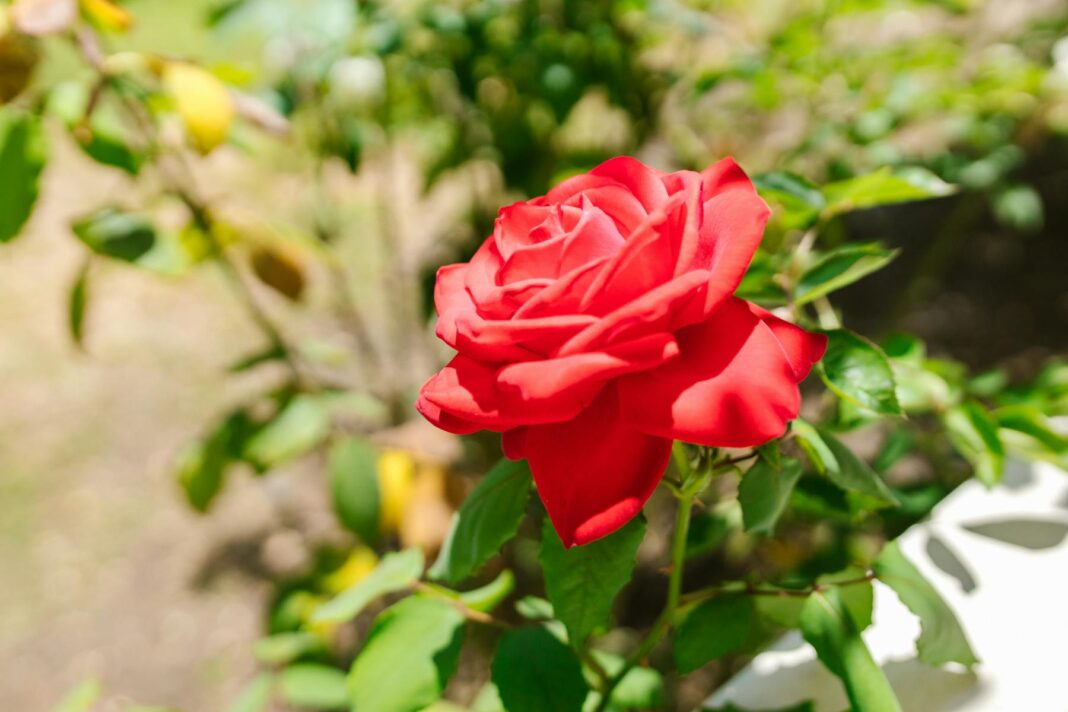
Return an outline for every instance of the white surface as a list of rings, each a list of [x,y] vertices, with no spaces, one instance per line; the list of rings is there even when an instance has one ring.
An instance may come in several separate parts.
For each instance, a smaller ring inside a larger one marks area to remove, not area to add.
[[[891,590],[876,581],[873,625],[862,635],[889,679],[905,712],[1068,712],[1068,536],[1068,474],[1050,465],[1010,463],[1004,484],[990,492],[973,480],[964,484],[937,506],[930,519],[913,527],[898,540],[903,552],[942,594],[960,620],[981,662],[971,673],[959,666],[934,670],[915,659],[914,641],[919,632],[918,622]],[[749,710],[775,709],[813,699],[817,712],[840,712],[850,707],[839,682],[818,663],[814,652],[795,630],[758,657],[705,704],[713,708],[731,702]],[[948,547],[968,571],[962,578],[949,574],[956,566],[938,551]],[[965,528],[1000,522],[988,537]],[[968,593],[960,580],[974,577],[974,588]],[[1029,542],[1024,546],[1004,539]]]

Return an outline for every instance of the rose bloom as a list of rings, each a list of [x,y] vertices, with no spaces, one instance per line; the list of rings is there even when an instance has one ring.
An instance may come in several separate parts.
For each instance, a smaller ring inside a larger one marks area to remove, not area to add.
[[[614,532],[638,513],[664,474],[674,439],[712,447],[750,448],[781,436],[801,407],[798,386],[825,351],[826,337],[807,332],[733,295],[759,243],[770,212],[743,171],[727,158],[702,172],[662,173],[628,157],[617,157],[582,175],[568,179],[542,197],[502,208],[492,233],[469,262],[441,267],[436,282],[437,335],[459,353],[422,387],[416,408],[434,425],[461,435],[484,429],[500,432],[506,457],[527,459],[540,497],[559,536],[566,546],[585,544]]]

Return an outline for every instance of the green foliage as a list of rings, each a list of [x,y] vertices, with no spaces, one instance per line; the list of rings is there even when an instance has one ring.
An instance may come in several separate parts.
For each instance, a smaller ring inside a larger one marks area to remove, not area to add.
[[[843,328],[826,332],[828,339],[827,352],[818,367],[821,376],[830,389],[841,398],[863,408],[885,415],[899,415],[901,411],[896,396],[894,375],[887,359],[877,346],[856,334]]]
[[[39,191],[39,180],[47,159],[48,152],[45,135],[39,117],[6,107],[0,109],[0,197],[0,244],[15,238],[32,213]]]
[[[338,710],[347,708],[349,698],[345,674],[335,668],[321,664],[301,663],[284,668],[279,675],[279,686],[282,698],[290,705],[298,709],[319,710]]]
[[[81,681],[70,690],[53,710],[53,712],[87,712],[96,705],[102,693],[102,688],[98,679],[90,678]]]
[[[459,599],[465,606],[473,610],[483,612],[491,612],[513,592],[516,582],[513,573],[506,569],[501,572],[493,581],[479,588],[460,594]]]
[[[580,712],[588,693],[588,685],[583,677],[580,664],[574,653],[543,627],[526,627],[506,633],[502,638],[492,664],[492,678],[507,712]]]
[[[423,573],[424,561],[421,549],[414,548],[385,555],[373,572],[333,599],[316,610],[312,620],[316,622],[342,622],[353,619],[372,601],[382,596],[411,587]]]
[[[253,651],[256,658],[262,663],[274,666],[288,664],[309,653],[320,651],[323,647],[323,640],[317,635],[302,631],[279,633],[263,638],[256,642]]]
[[[787,505],[794,487],[802,473],[802,466],[799,460],[792,458],[783,458],[777,465],[762,457],[746,472],[739,487],[738,500],[741,505],[745,531],[769,535],[774,533],[775,526]]]
[[[556,617],[565,624],[570,641],[578,647],[592,633],[608,626],[614,598],[630,579],[636,562],[637,551],[645,535],[645,521],[640,515],[616,532],[590,544],[565,549],[547,517],[542,530],[542,546],[540,559],[544,572],[547,593]]]
[[[430,598],[410,597],[395,604],[378,616],[359,655],[353,664],[348,681],[352,708],[367,712],[418,712],[438,699],[456,668],[464,631],[462,614],[448,603]]]
[[[901,708],[882,671],[872,658],[837,588],[829,588],[811,594],[805,604],[800,617],[800,626],[806,640],[813,646],[824,665],[841,680],[853,708],[870,712],[900,712]]]
[[[351,437],[336,442],[330,451],[328,467],[334,510],[340,522],[365,542],[374,543],[379,539],[379,501],[380,497],[377,470],[377,455],[373,447],[361,438]]]
[[[974,467],[976,477],[987,486],[992,486],[1000,481],[1003,471],[1004,449],[997,431],[997,424],[987,410],[976,401],[967,401],[947,411],[943,416],[948,437],[957,449]]]
[[[674,636],[674,655],[678,672],[684,675],[700,668],[712,660],[742,647],[749,637],[754,618],[753,606],[749,597],[743,594],[723,594],[699,604],[688,613],[677,626]]]
[[[876,502],[885,505],[894,505],[897,500],[878,474],[839,440],[823,428],[816,427],[800,419],[795,421],[793,426],[801,445],[820,473],[843,489],[871,497]]]
[[[74,222],[71,227],[75,235],[96,254],[131,263],[135,263],[152,250],[156,243],[157,236],[155,228],[145,217],[109,207],[101,209]]]
[[[330,418],[323,401],[311,395],[302,394],[294,397],[282,406],[272,419],[251,436],[245,445],[243,455],[250,463],[261,469],[266,469],[304,454],[319,445],[330,432]]]
[[[531,484],[529,469],[525,461],[517,462],[501,459],[464,501],[454,518],[441,552],[429,573],[432,578],[456,584],[475,574],[517,531],[528,501]]]
[[[177,479],[184,491],[191,506],[199,512],[207,512],[222,487],[227,469],[243,450],[247,439],[253,430],[253,426],[246,412],[240,409],[227,417],[211,435],[188,445],[178,458],[176,467]]]
[[[872,566],[878,579],[895,591],[903,603],[920,619],[921,633],[917,641],[917,648],[920,659],[929,665],[940,666],[950,662],[956,662],[970,667],[978,661],[957,618],[938,593],[911,562],[906,559],[895,542],[888,542]]]
[[[795,305],[805,304],[845,287],[886,266],[899,254],[899,250],[890,250],[883,248],[877,243],[862,243],[842,246],[825,254],[802,274],[794,290],[793,301]]]
[[[89,294],[89,282],[90,264],[88,260],[79,271],[71,287],[68,302],[68,324],[72,340],[79,347],[83,347],[84,326]]]
[[[225,712],[263,712],[270,703],[271,697],[275,684],[274,676],[268,673],[261,673],[252,680],[242,691],[234,703],[227,708]]]

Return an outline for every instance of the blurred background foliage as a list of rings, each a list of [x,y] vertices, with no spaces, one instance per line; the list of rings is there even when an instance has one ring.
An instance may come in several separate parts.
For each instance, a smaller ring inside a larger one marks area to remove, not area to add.
[[[233,569],[262,584],[266,637],[241,649],[278,676],[256,677],[245,667],[198,698],[172,690],[166,704],[258,710],[274,690],[297,709],[338,707],[338,682],[377,610],[373,606],[350,627],[315,618],[322,605],[371,573],[383,552],[400,547],[441,548],[453,512],[500,451],[492,436],[456,440],[427,431],[410,407],[417,387],[447,355],[432,336],[432,284],[438,265],[468,258],[491,228],[496,211],[617,154],[634,154],[660,169],[701,168],[728,154],[745,166],[776,213],[740,293],[824,329],[846,325],[872,340],[846,335],[808,412],[886,476],[902,507],[873,511],[866,500],[828,485],[813,454],[774,539],[741,532],[737,477],[721,480],[696,519],[687,553],[697,564],[691,586],[744,577],[783,583],[807,582],[872,556],[880,541],[905,529],[971,472],[994,484],[1008,453],[1068,463],[1068,444],[1045,420],[1068,409],[1068,298],[1065,200],[1068,196],[1068,4],[1054,0],[488,0],[360,2],[349,0],[130,0],[21,0],[0,5],[0,238],[11,242],[58,210],[79,250],[64,299],[70,343],[92,355],[122,269],[143,270],[193,292],[205,280],[220,281],[256,331],[236,344],[214,332],[235,385],[188,442],[164,443],[185,500],[200,513],[214,510],[234,478],[261,477],[267,489],[283,486],[265,531],[241,532],[201,563],[201,585]],[[486,580],[488,599],[521,598],[518,616],[538,617],[538,526],[529,523]],[[667,543],[651,528],[635,578],[616,606],[623,626],[649,625],[664,591],[655,569]],[[655,680],[632,707],[691,707],[742,663],[755,642],[685,682]],[[474,636],[447,697],[478,711],[495,709],[485,689],[489,643]],[[890,386],[845,382],[851,359],[865,360]],[[90,681],[72,692],[65,710],[88,709],[99,692]],[[25,709],[57,699],[57,689],[20,688]],[[94,180],[113,187],[88,205],[75,198]],[[88,667],[119,687],[123,676],[99,661]],[[328,524],[311,526],[306,512],[332,511]],[[98,167],[62,180],[85,157]],[[649,520],[664,518],[655,499]]]

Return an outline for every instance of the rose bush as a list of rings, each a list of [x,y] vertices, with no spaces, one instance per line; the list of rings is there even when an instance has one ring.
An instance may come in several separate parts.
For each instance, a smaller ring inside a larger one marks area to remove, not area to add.
[[[587,544],[616,530],[638,513],[663,475],[674,439],[712,447],[752,447],[781,436],[801,406],[798,386],[827,347],[825,336],[807,332],[734,294],[760,241],[770,211],[742,170],[728,157],[703,172],[661,173],[630,157],[618,157],[562,183],[544,196],[502,208],[492,233],[469,262],[440,268],[435,293],[439,336],[459,353],[424,385],[416,407],[435,425],[459,435],[485,429],[501,432],[507,457],[528,460],[539,494],[558,534],[567,546]]]

